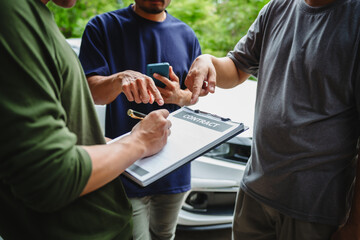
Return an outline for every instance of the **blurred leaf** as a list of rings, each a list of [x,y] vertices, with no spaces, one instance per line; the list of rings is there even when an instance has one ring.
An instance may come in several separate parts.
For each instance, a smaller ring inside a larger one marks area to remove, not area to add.
[[[245,35],[248,29],[257,16],[260,9],[271,0],[177,0],[173,0],[167,9],[170,14],[186,23],[193,28],[199,40],[203,53],[208,53],[220,57],[225,56],[228,51],[232,50],[241,37]],[[134,2],[133,0],[78,0],[74,8],[69,9],[65,9],[58,7],[50,1],[48,5],[50,9],[54,14],[55,21],[66,38],[74,38],[81,37],[87,22],[95,15],[125,7]]]

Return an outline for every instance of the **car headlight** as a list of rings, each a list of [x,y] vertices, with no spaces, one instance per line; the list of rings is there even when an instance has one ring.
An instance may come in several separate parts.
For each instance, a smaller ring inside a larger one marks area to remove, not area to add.
[[[203,214],[218,215],[218,214],[223,215],[232,215],[234,210],[235,202],[237,191],[231,192],[218,192],[196,191],[192,191],[185,200],[185,204],[181,208],[187,211],[199,213]]]
[[[251,139],[249,138],[234,137],[228,141],[222,144],[208,152],[204,154],[205,156],[217,159],[222,160],[237,162],[246,163],[251,153]]]
[[[212,158],[216,157],[223,156],[228,154],[230,150],[230,147],[228,143],[224,143],[206,153],[204,155],[208,157],[214,157]]]
[[[191,192],[188,197],[187,197],[185,202],[193,209],[204,210],[206,210],[208,201],[208,198],[206,194],[202,192]]]

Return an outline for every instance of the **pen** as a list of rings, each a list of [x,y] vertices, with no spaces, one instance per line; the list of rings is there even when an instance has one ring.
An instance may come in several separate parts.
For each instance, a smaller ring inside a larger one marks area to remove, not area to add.
[[[146,117],[146,114],[130,109],[128,109],[127,113],[131,118],[138,119],[142,120],[143,119]]]

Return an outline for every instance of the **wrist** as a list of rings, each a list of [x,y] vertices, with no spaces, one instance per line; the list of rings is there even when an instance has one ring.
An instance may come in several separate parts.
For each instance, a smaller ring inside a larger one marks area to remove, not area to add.
[[[180,107],[187,106],[191,105],[191,98],[192,94],[190,90],[186,89],[185,90],[181,90],[181,98],[180,96],[178,104]]]
[[[114,74],[112,79],[113,85],[113,86],[117,86],[117,87],[119,90],[119,94],[123,92],[122,86],[122,82],[125,74],[123,73],[125,72],[119,72],[115,74]]]
[[[133,136],[134,134],[131,134],[132,138],[133,137],[132,142],[134,144],[136,153],[138,153],[137,159],[140,159],[145,157],[146,155],[147,157],[147,152],[149,148],[148,147],[142,139],[142,138],[135,134],[136,136]]]
[[[146,151],[147,149],[143,141],[137,136],[136,137],[137,134],[130,133],[130,134],[119,140],[118,143],[122,143],[121,144],[124,150],[125,149],[127,150],[125,151],[129,154],[127,155],[132,159],[132,163],[133,162],[146,156]],[[119,153],[123,153],[121,149]]]

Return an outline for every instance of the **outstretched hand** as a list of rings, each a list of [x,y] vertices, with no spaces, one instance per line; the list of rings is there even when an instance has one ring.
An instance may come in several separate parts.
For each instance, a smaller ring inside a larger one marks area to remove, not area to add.
[[[206,54],[200,56],[196,58],[191,67],[185,80],[185,84],[192,93],[191,104],[197,103],[199,96],[206,96],[209,92],[214,94],[216,83],[216,71],[214,66],[211,60],[211,56]]]
[[[122,76],[121,87],[122,91],[126,96],[129,101],[134,101],[137,103],[150,103],[157,102],[160,106],[164,104],[164,101],[160,93],[155,84],[151,78],[139,72],[129,70],[122,72]]]

